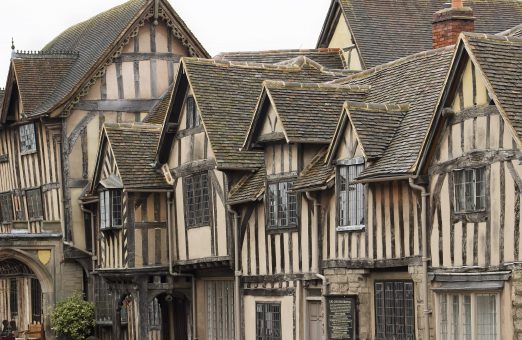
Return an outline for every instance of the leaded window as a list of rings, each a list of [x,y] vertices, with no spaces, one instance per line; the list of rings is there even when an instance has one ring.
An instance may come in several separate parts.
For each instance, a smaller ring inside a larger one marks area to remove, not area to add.
[[[100,208],[100,228],[105,229],[122,226],[122,194],[121,190],[117,189],[107,190],[100,192],[99,196],[100,200],[99,202]]]
[[[498,308],[498,294],[464,293],[445,293],[438,296],[438,339],[443,340],[459,339],[468,340],[498,340],[500,336],[498,326],[499,321],[497,312]]]
[[[26,194],[27,210],[29,219],[31,220],[35,219],[39,219],[43,217],[42,203],[41,192],[40,188],[28,190],[27,189]]]
[[[13,218],[13,210],[12,197],[10,193],[2,193],[4,194],[0,194],[0,212],[1,222],[4,223],[8,223],[12,222]]]
[[[184,198],[185,222],[187,227],[195,227],[208,225],[210,220],[209,181],[207,172],[203,172],[201,173],[188,176],[183,178]]]
[[[461,213],[482,211],[485,210],[486,202],[486,186],[485,167],[481,167],[477,168],[474,168],[458,170],[454,171],[454,184],[455,212]]]
[[[112,321],[112,293],[106,281],[102,278],[98,277],[95,282],[95,303],[96,321],[101,323],[106,322]]]
[[[9,295],[10,301],[9,299],[10,314],[11,320],[14,320],[18,318],[18,282],[16,278],[11,278],[9,281]]]
[[[360,183],[354,183],[354,181],[364,169],[363,159],[354,159],[352,164],[339,166],[337,171],[338,187],[337,199],[338,217],[338,230],[359,230],[363,228],[365,224],[364,217],[365,213],[364,190],[364,185]]]
[[[286,181],[285,182],[269,183],[267,190],[267,198],[266,202],[268,211],[267,210],[268,228],[273,229],[295,227],[298,225],[297,209],[297,194],[292,192],[291,193],[292,182]]]
[[[212,340],[227,339],[234,340],[234,296],[233,281],[211,280],[205,282],[207,311],[207,339]]]
[[[34,124],[27,124],[19,126],[19,131],[20,151],[22,153],[30,153],[36,151],[36,140]]]
[[[375,306],[376,328],[376,340],[383,340],[392,339],[401,340],[414,340],[414,299],[413,282],[409,281],[375,281]]]
[[[200,125],[200,122],[199,115],[195,101],[193,97],[189,96],[186,100],[185,102],[186,124],[187,122],[186,127],[187,129],[194,128]]]
[[[262,303],[256,303],[256,340],[282,340],[281,331],[281,303]]]

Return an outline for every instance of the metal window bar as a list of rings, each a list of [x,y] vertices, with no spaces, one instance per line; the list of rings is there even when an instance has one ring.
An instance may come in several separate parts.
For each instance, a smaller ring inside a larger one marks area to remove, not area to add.
[[[281,303],[256,303],[256,340],[281,340]]]

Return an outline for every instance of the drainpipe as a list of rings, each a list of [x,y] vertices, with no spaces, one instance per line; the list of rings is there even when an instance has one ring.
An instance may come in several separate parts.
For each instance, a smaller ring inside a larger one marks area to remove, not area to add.
[[[234,223],[233,224],[234,232],[233,230],[234,242],[234,287],[235,290],[234,295],[234,310],[235,326],[234,331],[236,340],[241,340],[241,321],[240,314],[241,310],[240,305],[240,278],[242,274],[239,267],[239,215],[236,211],[232,209],[230,204],[228,204],[227,207],[228,212],[232,214]]]
[[[431,311],[429,307],[428,298],[429,291],[428,282],[428,265],[427,242],[427,237],[426,206],[427,206],[426,202],[427,198],[430,194],[427,192],[425,187],[414,183],[414,179],[410,177],[409,182],[410,187],[415,190],[420,191],[421,195],[421,202],[422,208],[421,219],[422,241],[422,253],[423,275],[424,306],[424,323],[425,321],[424,334],[423,339],[428,340],[430,337],[429,322],[429,318]]]
[[[326,325],[326,296],[328,293],[328,283],[327,278],[323,275],[319,274],[319,246],[318,242],[319,240],[318,236],[320,221],[320,206],[318,198],[313,197],[310,192],[306,192],[306,197],[309,201],[313,202],[315,221],[315,226],[312,230],[312,240],[315,240],[317,242],[317,246],[311,248],[316,251],[315,256],[312,257],[312,263],[311,270],[314,275],[318,278],[322,280],[322,292],[321,301],[322,309],[324,312],[324,319],[323,325]],[[323,333],[322,340],[328,340],[327,335],[327,330],[323,328]]]
[[[192,339],[197,340],[197,328],[196,323],[197,319],[196,312],[197,314],[196,301],[196,280],[194,274],[186,274],[182,273],[174,272],[173,268],[172,255],[172,229],[170,226],[172,219],[172,214],[171,212],[174,204],[173,196],[173,192],[167,192],[168,207],[167,212],[168,226],[167,224],[168,238],[168,250],[169,270],[169,274],[174,277],[191,277],[192,309]]]

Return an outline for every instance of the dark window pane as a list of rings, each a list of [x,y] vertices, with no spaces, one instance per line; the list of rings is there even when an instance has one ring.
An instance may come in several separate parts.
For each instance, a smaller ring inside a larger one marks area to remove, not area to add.
[[[184,178],[184,188],[185,218],[187,227],[207,225],[210,221],[210,206],[208,173],[204,173],[188,176]]]
[[[256,303],[256,340],[281,340],[281,307],[280,303]]]
[[[41,218],[43,217],[42,206],[41,192],[39,188],[37,189],[26,190],[26,200],[28,212],[28,215],[29,219],[36,219]]]
[[[413,283],[406,281],[376,281],[374,287],[375,287],[376,339],[382,340],[389,339],[414,339],[414,317],[413,294]]]

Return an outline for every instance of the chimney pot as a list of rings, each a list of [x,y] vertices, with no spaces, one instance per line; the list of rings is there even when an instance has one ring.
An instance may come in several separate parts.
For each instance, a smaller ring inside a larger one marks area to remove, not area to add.
[[[463,6],[462,0],[452,0],[452,8],[462,8]]]

